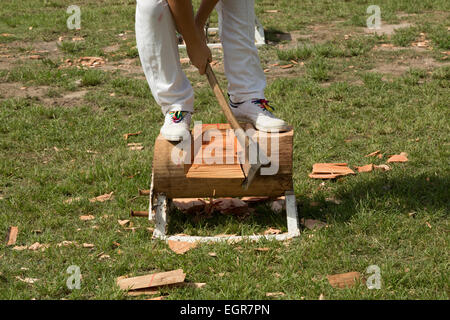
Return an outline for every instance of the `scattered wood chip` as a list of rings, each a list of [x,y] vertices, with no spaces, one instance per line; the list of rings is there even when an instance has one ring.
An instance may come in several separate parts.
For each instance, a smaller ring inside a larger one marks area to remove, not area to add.
[[[25,245],[21,246],[15,246],[11,249],[18,251],[20,251],[25,250],[29,247]]]
[[[265,10],[266,13],[277,13],[280,11],[276,9],[271,9],[269,10]]]
[[[325,297],[323,293],[322,292],[319,296],[318,300],[325,300]]]
[[[103,260],[110,259],[110,256],[107,254],[102,253],[98,258],[99,260]]]
[[[286,64],[288,65],[281,65],[280,68],[284,69],[288,69],[293,67],[295,65],[291,64]]]
[[[385,171],[388,171],[392,169],[387,165],[385,164],[380,164],[382,165],[374,165],[374,169]]]
[[[217,254],[214,252],[209,252],[208,255],[212,257],[217,257]]]
[[[281,296],[285,296],[285,293],[281,292],[268,292],[267,294],[266,292],[266,297],[274,297]]]
[[[373,164],[367,164],[369,165],[359,166],[355,166],[355,167],[359,173],[366,172],[372,172],[374,168]]]
[[[139,150],[137,151],[143,150],[144,146],[143,147],[142,143],[128,143],[128,146],[129,150]]]
[[[79,220],[86,221],[87,221],[95,219],[96,218],[92,215],[83,215],[79,217],[81,219]]]
[[[196,198],[180,198],[182,199],[174,198],[172,202],[175,207],[181,211],[191,214],[191,213],[200,212],[204,210],[206,203],[206,202],[200,199]]]
[[[41,251],[43,251],[50,246],[48,245],[50,244],[40,244],[39,242],[35,242],[26,249],[35,251],[41,249]]]
[[[27,283],[32,284],[39,280],[40,279],[34,278],[28,278],[30,277],[23,278],[19,277],[21,276],[16,276],[15,278],[23,282]]]
[[[124,226],[128,225],[130,222],[130,220],[121,220],[119,219],[118,221],[119,225]]]
[[[264,247],[262,248],[255,248],[255,251],[264,252],[266,252],[270,250],[268,247]]]
[[[241,200],[248,203],[253,203],[264,202],[270,199],[269,198],[269,197],[264,196],[262,197],[242,197]]]
[[[197,247],[198,243],[196,242],[189,242],[177,241],[169,240],[168,242],[169,248],[177,254],[183,254],[188,251],[196,247]]]
[[[86,56],[88,57],[82,57],[77,60],[76,59],[76,63],[80,64],[83,66],[89,67],[91,68],[100,66],[105,64],[106,61],[103,58],[99,57],[92,57]]]
[[[270,228],[265,231],[264,232],[265,235],[280,234],[281,232],[281,230],[274,228]]]
[[[190,63],[190,59],[188,58],[181,58],[180,61],[181,64],[189,64]]]
[[[158,297],[147,299],[145,300],[164,300],[165,298],[165,296],[161,296],[159,297]]]
[[[309,176],[310,178],[325,179],[332,179],[343,176],[351,174],[355,174],[355,172],[348,167],[346,163],[317,163],[313,165],[313,171]]]
[[[63,242],[57,244],[57,247],[63,247],[61,246],[67,247],[73,245],[77,246],[77,245],[76,241],[69,241],[66,240],[62,241]]]
[[[360,279],[361,275],[359,272],[349,272],[347,273],[331,275],[327,275],[328,280],[331,286],[335,287],[336,288],[348,288],[353,286],[356,282],[356,281]]]
[[[432,227],[430,223],[428,222],[426,222],[427,228],[428,226],[431,230],[432,228]]]
[[[186,274],[184,273],[182,269],[178,269],[172,271],[159,273],[155,273],[147,275],[129,278],[117,279],[117,285],[123,290],[139,289],[155,287],[165,285],[180,283],[184,282]]]
[[[213,205],[215,209],[217,209],[220,213],[225,214],[240,214],[247,213],[248,211],[248,204],[240,199],[238,198],[220,198],[213,201]]]
[[[393,163],[398,162],[402,163],[404,162],[408,162],[408,159],[406,153],[402,153],[398,155],[392,155],[387,161],[387,163]]]
[[[110,192],[110,193],[102,195],[89,199],[90,202],[102,202],[107,201],[112,199],[113,195],[114,192]]]
[[[77,37],[74,37],[73,36],[72,41],[76,42],[77,41],[84,41],[84,38],[83,37],[75,36]]]
[[[311,219],[306,219],[302,218],[300,222],[303,225],[307,228],[311,230],[316,229],[316,228],[319,229],[328,225],[326,223],[319,220]]]
[[[125,140],[129,140],[127,139],[131,136],[136,136],[141,134],[142,132],[143,131],[139,131],[135,133],[129,133],[123,134],[123,136]]]
[[[377,150],[373,152],[366,155],[365,157],[371,157],[376,156],[381,153],[381,150]]]
[[[83,243],[82,246],[84,248],[94,248],[94,244],[87,243]]]
[[[38,55],[32,55],[28,57],[33,60],[38,60],[44,58],[42,56]]]
[[[7,236],[6,234],[6,239],[5,241],[7,246],[13,245],[16,243],[18,232],[18,227],[16,226],[10,226],[8,229]]]

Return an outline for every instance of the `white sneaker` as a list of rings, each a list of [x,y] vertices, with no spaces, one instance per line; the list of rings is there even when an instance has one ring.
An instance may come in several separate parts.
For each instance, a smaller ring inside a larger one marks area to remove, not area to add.
[[[170,111],[166,113],[164,125],[161,128],[160,132],[163,137],[169,141],[173,141],[175,142],[184,140],[182,138],[191,135],[189,130],[191,118],[191,113],[186,111]]]
[[[263,99],[253,99],[248,101],[237,103],[235,103],[230,100],[230,106],[233,113],[238,121],[245,122],[250,122],[254,125],[257,130],[268,132],[273,131],[288,131],[288,124],[283,120],[278,118],[271,113],[275,109],[269,105],[267,100]]]

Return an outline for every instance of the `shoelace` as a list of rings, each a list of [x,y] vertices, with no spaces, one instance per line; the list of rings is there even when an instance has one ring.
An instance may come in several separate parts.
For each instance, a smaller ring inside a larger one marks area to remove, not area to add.
[[[173,111],[169,112],[169,114],[172,120],[174,123],[178,123],[181,122],[187,113],[186,111]]]
[[[252,103],[259,105],[260,108],[267,111],[272,112],[275,110],[272,106],[269,105],[269,101],[264,99],[256,99],[251,101],[253,102]]]

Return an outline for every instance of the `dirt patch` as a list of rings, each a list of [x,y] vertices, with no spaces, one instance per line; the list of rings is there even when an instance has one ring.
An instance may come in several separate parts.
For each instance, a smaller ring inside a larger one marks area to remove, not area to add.
[[[382,34],[391,35],[395,33],[395,30],[404,28],[408,28],[412,26],[413,26],[413,24],[404,22],[399,24],[394,25],[386,24],[381,24],[380,28],[376,29],[363,28],[365,33],[373,34],[382,35]]]
[[[49,97],[48,93],[51,88],[50,86],[25,86],[21,83],[0,83],[0,101],[4,99],[17,98],[23,98],[34,99],[38,101],[47,106],[63,106],[67,107],[79,105],[84,102],[84,97],[89,90],[83,90],[65,93],[63,95],[56,97]]]
[[[380,64],[369,72],[375,72],[383,74],[388,74],[396,76],[400,76],[406,72],[411,68],[420,69],[431,70],[437,67],[441,67],[446,65],[450,65],[450,62],[444,62],[446,63],[439,62],[431,58],[424,58],[414,59],[408,58],[410,59],[401,59],[386,63]]]

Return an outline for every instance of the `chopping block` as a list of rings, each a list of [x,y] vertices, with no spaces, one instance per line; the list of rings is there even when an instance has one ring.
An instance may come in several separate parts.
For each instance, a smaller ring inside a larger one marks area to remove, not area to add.
[[[155,220],[154,238],[190,242],[201,241],[238,240],[242,238],[257,239],[261,237],[285,240],[299,235],[298,217],[292,177],[293,165],[293,128],[285,132],[274,132],[268,133],[255,130],[251,124],[242,124],[242,128],[254,141],[258,142],[259,148],[270,158],[270,163],[262,167],[247,190],[242,189],[241,185],[245,177],[241,165],[245,158],[243,149],[239,144],[229,124],[195,124],[190,137],[182,142],[171,142],[159,135],[155,141],[150,192],[149,220]],[[287,219],[288,233],[275,235],[254,236],[209,237],[167,236],[166,232],[171,204],[171,200],[175,198],[197,198],[242,197],[246,196],[265,197],[274,197],[285,196]],[[249,150],[250,163],[258,155],[258,150]]]

